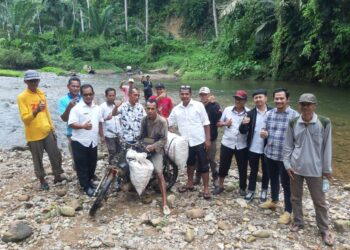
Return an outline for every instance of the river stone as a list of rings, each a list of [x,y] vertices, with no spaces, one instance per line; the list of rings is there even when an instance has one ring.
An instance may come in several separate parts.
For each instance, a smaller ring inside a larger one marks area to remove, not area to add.
[[[107,238],[102,241],[103,245],[107,246],[108,247],[115,247],[115,244],[112,237],[109,237]]]
[[[186,215],[187,217],[192,219],[203,218],[204,216],[204,210],[201,208],[197,208],[189,210],[186,211]]]
[[[218,228],[222,230],[226,230],[230,228],[229,224],[228,224],[224,221],[220,220],[222,221],[219,221],[217,225],[218,225]]]
[[[174,194],[171,194],[167,196],[167,200],[168,206],[173,208],[175,207],[175,203],[176,197]]]
[[[18,201],[22,201],[20,202],[25,201],[29,201],[30,197],[30,196],[26,194],[21,194],[23,195],[18,196]]]
[[[239,205],[241,208],[247,208],[248,207],[247,203],[244,199],[240,198],[237,198],[236,201]]]
[[[217,222],[216,221],[216,217],[213,213],[209,213],[209,214],[205,216],[204,221],[208,222],[209,221]]]
[[[348,184],[344,186],[344,190],[350,191],[350,184]]]
[[[252,236],[249,236],[246,241],[248,243],[252,243],[252,242],[256,241],[256,237]]]
[[[60,189],[56,191],[56,195],[60,197],[62,197],[66,195],[67,194],[67,190],[65,189]]]
[[[102,244],[100,241],[95,241],[91,243],[90,246],[92,248],[100,248]]]
[[[68,206],[72,207],[76,210],[74,211],[79,211],[83,209],[82,204],[82,202],[78,199],[72,199],[68,204]]]
[[[4,233],[2,239],[5,242],[18,242],[23,240],[32,235],[33,231],[33,229],[27,224],[30,224],[26,221],[21,221],[23,220],[19,221],[16,221],[10,224],[9,229],[9,230]]]
[[[60,208],[60,214],[64,216],[71,217],[73,217],[75,214],[75,209],[71,207],[67,206],[64,206]]]
[[[257,230],[259,231],[255,231],[253,234],[253,236],[261,238],[269,238],[271,236],[271,232],[267,230]]]
[[[45,235],[49,234],[52,228],[51,225],[47,224],[46,225],[42,225],[40,229],[41,233],[41,234]]]
[[[341,232],[341,233],[350,231],[350,221],[348,220],[337,220],[334,222],[334,226],[337,232]]]
[[[152,225],[153,226],[155,227],[162,222],[163,218],[159,217],[157,218],[151,219],[150,222]]]
[[[185,236],[185,241],[190,243],[191,242],[193,241],[195,237],[194,230],[190,228],[189,227],[186,231]]]

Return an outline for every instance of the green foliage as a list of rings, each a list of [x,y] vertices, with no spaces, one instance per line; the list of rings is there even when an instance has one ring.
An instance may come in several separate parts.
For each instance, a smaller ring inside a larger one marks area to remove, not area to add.
[[[14,70],[2,69],[0,69],[0,76],[16,77],[23,77],[24,73],[23,75],[23,72]]]
[[[44,67],[42,68],[38,71],[43,72],[50,72],[54,73],[58,76],[62,76],[67,75],[67,71],[64,70],[64,69],[56,67]]]
[[[20,69],[35,68],[37,64],[36,65],[35,59],[32,54],[33,53],[27,52],[23,52],[18,49],[0,49],[0,67],[10,69]]]

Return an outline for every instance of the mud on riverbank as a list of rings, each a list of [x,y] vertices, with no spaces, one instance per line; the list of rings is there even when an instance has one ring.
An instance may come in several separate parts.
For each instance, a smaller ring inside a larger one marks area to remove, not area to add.
[[[175,189],[187,180],[183,172],[172,193],[168,194],[172,212],[169,217],[162,217],[160,207],[160,194],[150,193],[141,201],[135,192],[123,192],[112,195],[93,220],[88,217],[88,210],[93,201],[79,190],[77,181],[71,168],[71,161],[65,154],[63,164],[67,174],[73,177],[73,181],[54,186],[47,156],[44,157],[44,165],[48,175],[50,191],[40,191],[34,175],[29,151],[0,151],[0,216],[1,238],[5,235],[9,225],[18,220],[24,221],[31,227],[32,233],[29,237],[18,243],[6,243],[0,240],[0,249],[84,249],[101,248],[124,249],[251,249],[325,249],[315,225],[315,215],[308,191],[304,200],[306,228],[298,233],[291,233],[286,225],[277,225],[277,220],[282,211],[281,207],[275,211],[258,209],[258,198],[248,204],[238,196],[238,180],[235,166],[226,183],[226,192],[208,201],[198,197],[198,191],[180,194]],[[349,190],[345,190],[343,185],[335,179],[327,196],[330,208],[331,228],[336,235],[335,249],[350,249],[350,232],[336,232],[334,225],[339,220],[349,224],[350,216],[350,208]],[[62,209],[67,206],[73,208],[72,218],[62,215]],[[101,176],[101,172],[106,164],[104,156],[98,162],[97,174]],[[347,224],[343,227],[348,230]]]

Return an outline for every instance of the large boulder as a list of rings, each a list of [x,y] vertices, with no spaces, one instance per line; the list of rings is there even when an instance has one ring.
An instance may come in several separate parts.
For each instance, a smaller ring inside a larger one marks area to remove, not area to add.
[[[33,229],[32,228],[27,221],[19,220],[20,221],[16,221],[10,224],[9,229],[9,230],[4,233],[2,237],[2,240],[5,242],[18,242],[23,240],[29,237],[33,233]]]

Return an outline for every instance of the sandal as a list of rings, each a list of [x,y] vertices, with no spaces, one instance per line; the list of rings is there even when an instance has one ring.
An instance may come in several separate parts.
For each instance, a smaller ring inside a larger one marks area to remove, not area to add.
[[[329,231],[325,231],[321,233],[322,235],[322,239],[325,244],[325,245],[329,246],[333,246],[334,245],[334,241],[332,236]]]
[[[181,187],[180,187],[177,189],[179,193],[184,193],[190,191],[188,192],[192,192],[195,191],[195,187],[191,187],[183,186]]]
[[[211,199],[211,195],[208,193],[200,192],[198,196],[201,197],[202,197],[206,200],[210,200]]]
[[[168,206],[166,205],[167,206],[163,206],[163,214],[167,216],[168,214],[169,216],[171,212]]]

